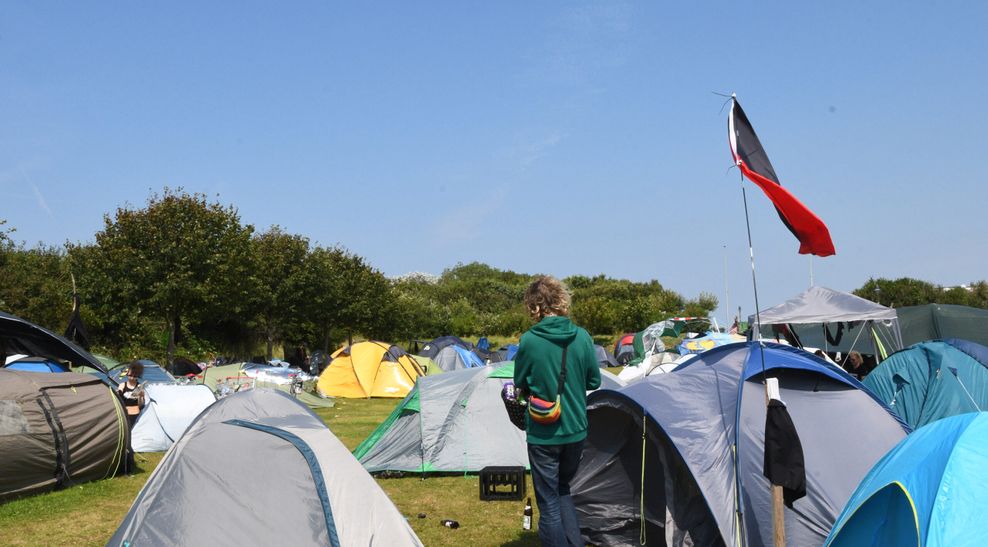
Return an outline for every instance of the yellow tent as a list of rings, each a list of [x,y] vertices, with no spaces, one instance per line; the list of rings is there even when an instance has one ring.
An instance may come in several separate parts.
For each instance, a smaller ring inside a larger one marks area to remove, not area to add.
[[[414,386],[418,377],[425,374],[413,357],[397,346],[382,342],[368,341],[342,347],[331,355],[332,360],[320,376],[317,385],[318,391],[325,396],[352,398],[383,397],[404,398]]]

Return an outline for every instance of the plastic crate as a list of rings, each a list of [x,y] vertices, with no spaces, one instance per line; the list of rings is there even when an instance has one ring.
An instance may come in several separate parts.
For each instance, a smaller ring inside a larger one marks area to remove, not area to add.
[[[484,501],[503,500],[520,500],[524,498],[526,489],[525,470],[524,466],[487,466],[480,471],[480,500]]]

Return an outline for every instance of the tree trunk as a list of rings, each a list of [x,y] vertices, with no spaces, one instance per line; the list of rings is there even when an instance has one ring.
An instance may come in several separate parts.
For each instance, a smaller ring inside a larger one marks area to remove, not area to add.
[[[327,328],[324,334],[322,348],[324,353],[328,355],[329,353],[330,333],[330,329]]]
[[[274,334],[273,329],[269,327],[266,330],[266,359],[270,362],[273,356],[273,342]]]
[[[178,319],[170,316],[167,321],[168,323],[167,359],[166,368],[169,372],[174,372],[173,364],[175,348],[176,334],[175,330]]]

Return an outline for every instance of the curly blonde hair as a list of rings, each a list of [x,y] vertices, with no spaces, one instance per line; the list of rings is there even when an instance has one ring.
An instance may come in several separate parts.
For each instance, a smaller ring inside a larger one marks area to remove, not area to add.
[[[568,289],[561,281],[552,276],[544,275],[536,277],[526,290],[524,296],[524,303],[532,318],[538,321],[549,315],[569,316],[571,297]]]

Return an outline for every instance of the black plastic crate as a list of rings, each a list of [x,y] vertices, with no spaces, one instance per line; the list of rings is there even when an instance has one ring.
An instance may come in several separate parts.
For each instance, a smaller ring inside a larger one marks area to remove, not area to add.
[[[480,471],[480,500],[484,501],[501,500],[522,500],[525,496],[526,485],[525,476],[525,468],[521,466],[487,466]]]

